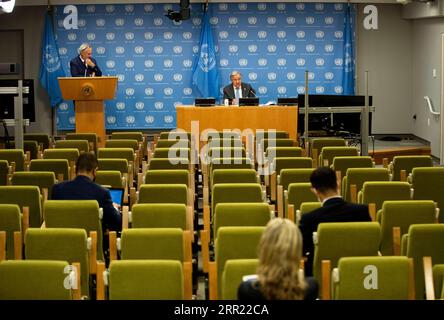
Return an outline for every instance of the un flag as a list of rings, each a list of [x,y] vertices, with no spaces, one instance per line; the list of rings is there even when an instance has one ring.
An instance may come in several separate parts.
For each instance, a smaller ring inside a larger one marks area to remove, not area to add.
[[[193,85],[198,89],[199,93],[202,97],[213,97],[217,98],[219,95],[219,73],[211,27],[208,14],[205,11],[203,18],[203,24],[200,39],[200,50],[193,69],[192,78]]]
[[[344,48],[343,52],[344,56],[343,63],[343,75],[342,84],[344,90],[343,93],[345,95],[355,95],[355,86],[354,82],[355,70],[355,63],[353,43],[353,34],[351,16],[351,7],[348,3],[345,14],[344,29]]]
[[[54,34],[52,24],[52,18],[48,12],[45,19],[45,27],[42,42],[42,58],[40,68],[40,77],[39,77],[41,85],[46,89],[50,99],[50,103],[52,107],[56,106],[62,102],[63,100],[57,77],[65,77],[65,73],[62,66],[59,56],[58,47],[54,37]]]

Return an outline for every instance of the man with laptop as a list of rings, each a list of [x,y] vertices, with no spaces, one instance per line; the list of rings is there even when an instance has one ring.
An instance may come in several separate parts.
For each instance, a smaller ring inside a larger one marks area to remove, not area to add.
[[[238,71],[233,71],[230,75],[231,84],[224,87],[223,92],[223,97],[224,101],[228,101],[228,104],[235,105],[239,105],[239,99],[244,98],[251,98],[255,97],[255,91],[250,84],[242,82],[242,74]]]
[[[72,180],[61,182],[54,185],[52,191],[52,200],[96,200],[103,211],[102,227],[104,232],[108,230],[111,231],[121,231],[122,225],[122,219],[119,209],[120,203],[112,204],[116,201],[121,202],[118,199],[114,201],[112,199],[109,190],[94,182],[96,176],[96,172],[98,168],[98,162],[96,156],[92,153],[88,153],[84,152],[78,158],[76,164],[76,178]]]

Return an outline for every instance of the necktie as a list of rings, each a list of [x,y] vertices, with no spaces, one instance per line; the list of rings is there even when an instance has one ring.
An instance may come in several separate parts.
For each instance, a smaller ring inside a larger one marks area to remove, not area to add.
[[[238,99],[240,98],[241,93],[240,92],[240,88],[235,88],[235,98]]]

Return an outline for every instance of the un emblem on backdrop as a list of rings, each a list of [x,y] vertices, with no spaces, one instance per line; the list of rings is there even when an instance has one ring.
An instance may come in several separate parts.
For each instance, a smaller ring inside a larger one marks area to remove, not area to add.
[[[275,81],[277,78],[277,74],[273,72],[271,72],[267,74],[268,80],[273,81]]]
[[[161,110],[165,107],[164,106],[163,102],[159,101],[156,101],[154,105],[155,109],[157,110]]]
[[[145,32],[144,35],[145,40],[152,40],[154,35],[153,34],[152,32]]]
[[[95,33],[89,33],[87,34],[87,38],[90,42],[91,41],[95,40],[96,36]]]
[[[249,80],[252,81],[253,81],[257,80],[257,73],[253,72],[250,72],[248,75]]]
[[[286,8],[286,4],[284,3],[278,3],[277,6],[277,10],[280,11],[284,11]]]
[[[150,87],[146,87],[144,91],[147,96],[152,96],[154,93],[154,89]]]
[[[341,58],[336,58],[334,61],[335,65],[338,66],[342,66],[343,64],[343,59]]]
[[[296,6],[296,10],[301,11],[303,11],[305,8],[305,4],[303,3],[297,3]]]
[[[334,50],[334,46],[331,44],[326,44],[324,48],[325,52],[330,53],[332,53]]]
[[[277,63],[279,67],[284,67],[286,64],[286,60],[285,58],[281,58],[277,60]]]
[[[169,87],[164,89],[164,94],[167,96],[171,96],[174,92],[175,91],[171,88]]]
[[[237,53],[238,51],[238,46],[236,45],[229,45],[229,48],[228,49],[230,53]]]
[[[267,93],[268,89],[266,88],[268,87],[263,86],[259,87],[258,92],[259,90],[259,93],[263,95]]]
[[[174,54],[181,54],[183,50],[182,47],[183,46],[174,46],[173,49]],[[194,48],[193,46],[193,50],[194,52]]]
[[[334,18],[332,17],[326,17],[324,20],[326,25],[332,25],[334,22]]]
[[[64,102],[59,105],[59,110],[63,112],[63,111],[67,111],[68,109],[68,104]]]
[[[172,32],[164,32],[164,36],[163,34],[165,40],[172,40],[173,36]]]
[[[334,35],[336,37],[334,38],[341,39],[343,38],[343,32],[341,31],[335,31]]]
[[[306,45],[306,52],[311,53],[313,53],[315,50],[315,45],[311,44],[307,44],[309,45]]]
[[[256,46],[258,45],[250,45],[248,46],[248,50],[250,53],[254,53],[257,52],[258,47]]]
[[[278,31],[277,33],[277,37],[280,39],[282,39],[286,38],[286,32],[284,31]]]
[[[163,75],[159,73],[158,73],[154,75],[154,80],[157,82],[161,82],[163,79]]]
[[[325,35],[324,31],[320,30],[316,31],[315,35],[317,39],[323,39]]]
[[[144,20],[141,18],[136,18],[134,21],[135,26],[138,27],[142,27],[144,23]]]
[[[188,96],[192,94],[192,88],[186,87],[188,88],[184,88],[183,91],[183,93],[187,96]]]
[[[166,4],[163,6],[164,10],[165,11],[172,10],[173,6],[172,8],[172,4]]]
[[[219,32],[219,38],[223,40],[227,39],[228,37],[228,32],[226,31],[223,31]]]
[[[87,6],[86,7],[86,11],[89,13],[95,13],[96,9],[95,5],[89,5]]]
[[[238,35],[240,39],[246,39],[248,35],[247,31],[239,31]]]
[[[147,13],[149,13],[153,11],[154,9],[153,5],[149,4],[145,5],[144,6],[144,11]]]
[[[239,59],[239,66],[244,67],[248,65],[248,60],[246,59]]]
[[[334,76],[335,75],[331,72],[326,72],[325,75],[325,79],[329,81],[333,80]]]
[[[144,63],[145,68],[153,68],[154,64],[154,61],[152,60],[145,60]]]
[[[154,53],[158,55],[163,53],[163,47],[161,46],[155,46],[154,49]]]
[[[140,102],[136,102],[135,107],[136,109],[140,111],[144,109],[144,103],[139,101]]]
[[[286,22],[288,23],[286,24],[293,25],[294,25],[296,21],[295,17],[287,17]]]
[[[139,55],[143,54],[144,50],[145,49],[141,46],[136,46],[134,49],[134,50],[137,55]]]
[[[257,21],[257,18],[253,16],[249,17],[248,18],[248,24],[252,25],[256,25]]]
[[[136,91],[132,88],[127,88],[125,91],[126,96],[133,96],[135,92]]]
[[[187,59],[183,61],[183,66],[186,68],[191,68],[192,66],[192,62],[193,64],[192,60],[188,59]]]
[[[104,27],[106,23],[105,19],[97,19],[96,22],[96,26],[99,27]]]
[[[287,79],[291,81],[295,80],[296,78],[296,74],[294,72],[291,72],[287,73]]]
[[[105,7],[105,11],[108,13],[113,13],[115,10],[115,6],[113,5],[106,5]]]
[[[107,33],[106,32],[105,38],[106,36],[106,40],[111,41],[113,41],[115,38],[115,34],[111,32]]]
[[[286,93],[287,89],[285,86],[279,86],[277,89],[278,93],[282,95]]]
[[[125,79],[125,75],[123,74],[117,74],[118,80],[118,82],[123,82]]]
[[[297,93],[300,94],[304,94],[305,92],[305,87],[301,86],[298,86],[297,89]]]
[[[334,9],[337,11],[342,11],[343,9],[343,4],[339,3],[334,5]]]
[[[116,117],[114,116],[108,116],[107,119],[107,123],[112,125],[113,124],[117,123],[116,122]]]
[[[217,25],[219,20],[218,17],[213,17],[211,18],[210,19],[210,24],[213,25]]]
[[[248,9],[248,5],[245,3],[240,3],[239,5],[238,3],[238,7],[240,11],[246,11]]]
[[[192,19],[192,23],[194,26],[198,26],[201,25],[201,19],[197,17],[196,17]]]
[[[315,61],[316,66],[324,66],[325,62],[323,58],[317,58]]]
[[[272,17],[268,17],[267,19],[267,23],[270,25],[275,25],[277,20],[276,17],[270,16]]]
[[[220,11],[226,11],[228,8],[228,4],[224,3],[220,3],[222,4],[218,4],[220,5],[218,6]]]
[[[228,59],[221,59],[220,62],[219,61],[221,67],[226,67],[230,64],[229,63]]]
[[[238,23],[238,19],[235,17],[229,17],[228,22],[230,25],[236,25]]]
[[[296,32],[296,35],[298,39],[304,39],[305,37],[305,32],[301,30],[300,30]]]
[[[134,9],[134,5],[125,5],[125,12],[128,13],[133,13]]]
[[[78,27],[80,28],[84,28],[86,25],[86,20],[84,19],[78,19]]]
[[[135,81],[138,82],[142,82],[144,79],[144,75],[139,73],[140,74],[136,74],[135,77]]]
[[[134,33],[132,32],[128,32],[126,33],[125,34],[125,39],[129,41],[134,40]]]
[[[177,82],[182,81],[183,77],[182,74],[177,73],[173,75],[174,82],[175,81]]]
[[[96,50],[97,54],[101,55],[105,54],[106,50],[106,48],[104,47],[97,47]]]
[[[310,80],[314,80],[315,78],[315,74],[313,72],[309,72],[308,75],[308,79]]]
[[[294,53],[296,50],[296,46],[292,44],[288,45],[287,46],[287,52],[292,53]]]
[[[315,21],[315,18],[313,17],[306,17],[306,18],[305,20],[307,25],[313,25]]]
[[[323,94],[325,90],[326,89],[322,86],[317,86],[316,89],[316,93],[321,94]]]
[[[125,20],[121,18],[117,18],[116,20],[115,18],[115,24],[117,27],[121,27],[124,26]]]
[[[192,37],[192,33],[190,32],[184,32],[183,34],[183,38],[186,40],[190,40]]]
[[[162,25],[163,23],[163,19],[161,18],[155,18],[154,21],[153,20],[155,26],[158,27]]]
[[[145,119],[144,119],[147,124],[152,124],[154,121],[154,117],[152,116],[146,116]]]
[[[267,4],[265,3],[258,3],[257,7],[259,11],[265,11],[267,8]]]
[[[265,31],[259,31],[258,34],[259,39],[265,39],[267,36],[267,32]]]
[[[115,68],[115,61],[113,60],[107,60],[106,63],[107,68],[111,69]]]
[[[75,116],[70,116],[68,120],[69,124],[74,125],[75,125],[76,121],[75,120]]]
[[[125,48],[121,46],[117,47],[116,46],[115,52],[116,50],[116,54],[121,55],[125,52]]]
[[[323,11],[324,9],[324,4],[320,3],[317,3],[315,6],[315,10],[318,11]]]
[[[173,61],[170,59],[164,60],[164,64],[163,62],[165,68],[172,68],[173,64]]]
[[[77,37],[78,36],[74,33],[69,33],[67,36],[68,40],[71,41],[75,41]]]
[[[128,116],[124,119],[126,119],[126,123],[129,124],[134,124],[135,120],[135,117],[133,116]]]
[[[268,59],[262,58],[258,60],[258,62],[259,66],[264,67],[262,66],[266,66],[268,61],[266,60]]]
[[[341,94],[343,93],[343,87],[341,86],[335,86],[334,90],[336,92],[334,93]]]
[[[174,119],[172,115],[171,117],[170,115],[168,116],[164,116],[164,122],[168,124],[172,123]]]

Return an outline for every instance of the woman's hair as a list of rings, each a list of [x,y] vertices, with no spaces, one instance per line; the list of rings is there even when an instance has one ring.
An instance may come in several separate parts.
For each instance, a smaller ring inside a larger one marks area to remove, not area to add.
[[[303,299],[304,293],[306,286],[305,280],[300,276],[299,269],[299,265],[302,254],[302,237],[298,227],[289,219],[277,218],[269,221],[259,243],[259,264],[257,272],[260,289],[265,298],[272,300]]]

